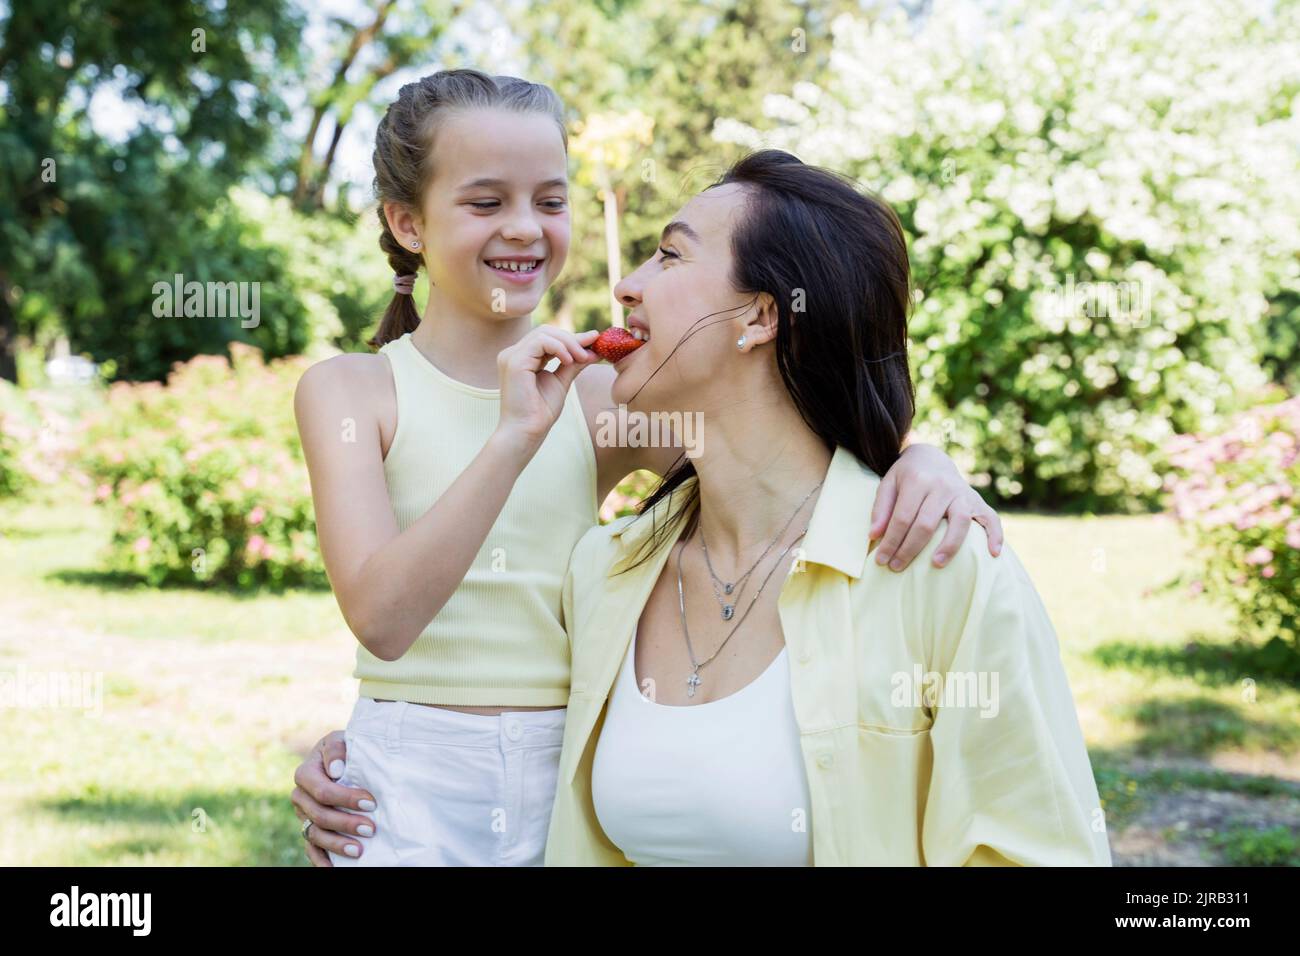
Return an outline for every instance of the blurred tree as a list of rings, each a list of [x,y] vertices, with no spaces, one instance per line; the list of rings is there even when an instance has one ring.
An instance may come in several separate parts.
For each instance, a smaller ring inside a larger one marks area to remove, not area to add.
[[[352,119],[357,105],[370,100],[377,83],[397,71],[419,61],[434,62],[444,31],[462,15],[465,4],[459,0],[423,0],[399,5],[396,0],[378,0],[373,9],[365,11],[359,24],[340,17],[331,20],[337,54],[324,65],[324,84],[311,98],[312,116],[299,150],[293,193],[294,206],[303,212],[321,209],[342,133]],[[321,159],[316,156],[317,140],[324,125],[328,124],[331,131]],[[375,104],[382,112],[383,104]]]
[[[611,169],[621,170],[626,167],[633,149],[646,146],[652,141],[653,119],[637,111],[625,114],[595,114],[579,121],[577,133],[571,140],[570,151],[582,164],[578,181],[586,185],[594,185],[604,210],[606,253],[611,315],[610,325],[620,327],[624,326],[622,305],[611,294],[621,279],[621,249],[618,225],[617,197],[613,187]]]
[[[545,4],[520,6],[510,20],[527,60],[527,78],[552,85],[576,121],[596,114],[644,114],[654,121],[653,137],[647,145],[637,141],[638,129],[628,127],[624,166],[607,170],[618,211],[622,250],[634,265],[653,254],[661,229],[676,208],[719,176],[743,150],[711,138],[717,119],[760,120],[766,95],[789,92],[796,83],[824,79],[830,63],[832,18],[842,12],[859,8],[852,0],[792,3],[787,0],[707,0],[690,3],[667,3],[644,0],[559,0]],[[593,175],[575,177],[572,186],[573,246],[565,272],[553,288],[551,307],[581,329],[604,325],[609,315],[605,233],[598,179]]]
[[[152,285],[181,271],[188,279],[257,280],[274,286],[279,273],[274,251],[243,249],[241,220],[224,197],[228,186],[255,171],[275,130],[289,118],[274,86],[297,73],[301,16],[282,0],[209,0],[187,4],[160,4],[146,0],[69,0],[55,4],[18,4],[0,24],[0,351],[0,377],[14,379],[16,337],[66,330],[74,348],[114,362],[121,376],[158,377],[171,362],[201,351],[220,351],[230,338],[246,337],[277,355],[302,345],[285,315],[245,332],[238,323],[154,318]]]

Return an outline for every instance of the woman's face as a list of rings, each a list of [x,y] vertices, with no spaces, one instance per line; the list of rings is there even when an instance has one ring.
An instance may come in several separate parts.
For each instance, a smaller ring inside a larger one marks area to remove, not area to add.
[[[567,199],[567,159],[558,127],[550,116],[493,109],[476,109],[447,116],[435,138],[433,160],[435,175],[425,195],[422,211],[425,261],[435,290],[475,312],[508,318],[531,314],[564,265],[570,241],[570,220]],[[522,263],[507,266],[503,260],[524,258],[538,263],[531,270],[515,271]]]
[[[615,286],[615,297],[630,310],[627,320],[629,330],[639,329],[648,336],[648,342],[617,363],[612,398],[634,410],[701,411],[726,377],[719,374],[738,358],[736,341],[754,315],[754,295],[737,292],[731,284],[732,257],[731,234],[744,209],[745,186],[727,183],[698,194],[682,207],[664,230],[658,252]],[[678,348],[678,343],[689,334],[689,339]]]

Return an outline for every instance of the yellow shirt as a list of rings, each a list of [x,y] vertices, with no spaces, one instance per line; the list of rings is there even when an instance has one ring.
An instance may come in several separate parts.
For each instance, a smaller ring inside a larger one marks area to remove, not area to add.
[[[942,532],[900,573],[869,559],[869,520],[880,478],[844,448],[836,449],[797,561],[782,585],[778,606],[790,667],[791,690],[811,799],[808,816],[816,865],[1110,865],[1111,859],[1098,793],[1051,621],[1019,559],[1008,545],[996,559],[988,553],[986,536],[973,530],[942,570],[929,564]],[[545,857],[547,865],[630,865],[599,826],[591,798],[592,761],[612,685],[642,610],[672,548],[668,540],[640,566],[621,574],[653,527],[683,500],[677,491],[650,515],[626,517],[587,532],[573,552],[562,595],[562,610],[571,641],[571,679],[565,735]]]

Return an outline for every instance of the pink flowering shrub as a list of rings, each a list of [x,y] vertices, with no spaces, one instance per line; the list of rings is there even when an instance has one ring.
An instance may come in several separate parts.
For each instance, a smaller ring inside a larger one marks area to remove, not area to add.
[[[53,426],[64,427],[66,423],[58,413],[42,407],[10,383],[0,380],[0,499],[26,494],[40,485],[52,483],[60,475],[59,463],[66,452]]]
[[[1193,533],[1203,565],[1202,574],[1187,584],[1190,590],[1219,596],[1235,607],[1243,624],[1257,636],[1278,640],[1278,647],[1293,657],[1300,653],[1300,396],[1256,407],[1235,417],[1227,429],[1215,435],[1181,435],[1168,446],[1173,470],[1165,479],[1176,518]]]
[[[232,363],[220,356],[199,356],[175,367],[165,386],[157,382],[113,384],[104,405],[87,423],[85,463],[94,499],[110,511],[114,528],[107,561],[111,569],[139,575],[155,585],[164,582],[215,582],[239,588],[324,583],[324,573],[317,545],[310,488],[293,417],[293,389],[306,364],[297,358],[264,364],[259,350],[232,342]]]
[[[0,499],[17,496],[25,492],[33,482],[30,470],[24,459],[24,450],[28,443],[32,430],[23,417],[11,408],[0,406]]]

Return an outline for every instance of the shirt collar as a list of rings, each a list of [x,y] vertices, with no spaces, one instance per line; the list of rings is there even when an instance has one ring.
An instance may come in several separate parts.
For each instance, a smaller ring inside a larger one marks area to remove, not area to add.
[[[852,453],[841,446],[835,449],[802,546],[803,560],[832,567],[853,578],[861,577],[869,553],[880,541],[869,542],[871,515],[881,478]],[[610,571],[615,574],[639,552],[643,544],[698,484],[698,478],[692,476],[684,481],[648,513],[620,518],[610,535],[618,541],[621,554]],[[670,538],[674,543],[687,523],[684,516]]]

